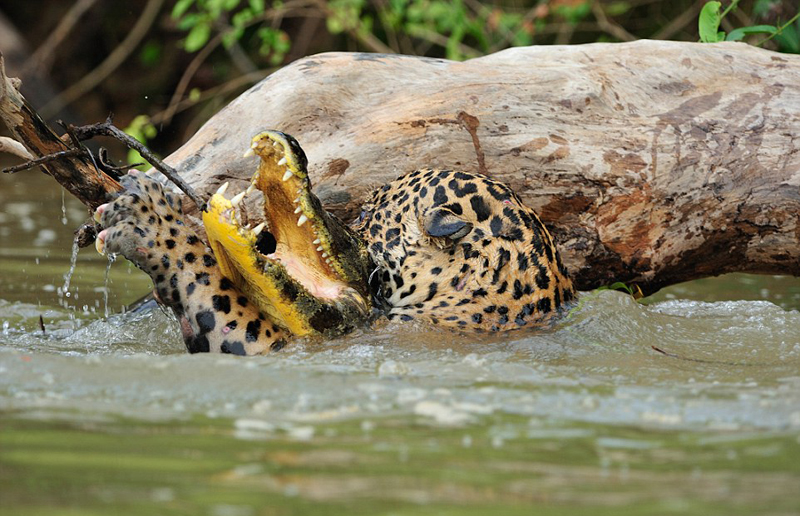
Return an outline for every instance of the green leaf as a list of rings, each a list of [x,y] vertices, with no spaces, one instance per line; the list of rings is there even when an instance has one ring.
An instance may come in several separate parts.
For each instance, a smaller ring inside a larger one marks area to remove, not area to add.
[[[233,15],[231,19],[231,23],[234,27],[238,28],[242,28],[255,17],[255,13],[249,9],[245,9]]]
[[[721,3],[717,1],[706,2],[699,15],[698,23],[699,33],[701,42],[711,43],[720,41],[718,30],[721,19],[720,11]]]
[[[622,1],[616,1],[618,2],[613,2],[606,7],[605,8],[606,15],[612,17],[621,15],[627,13],[631,8],[630,2]]]
[[[124,129],[125,132],[145,145],[149,139],[154,138],[157,134],[157,130],[150,121],[149,117],[145,115],[139,115],[132,120],[129,126]],[[137,151],[130,149],[128,152],[127,159],[129,164],[145,162],[146,163],[138,168],[141,170],[146,170],[150,167]]]
[[[191,13],[186,15],[178,21],[177,26],[180,30],[188,30],[193,27],[201,20],[201,16],[195,13]]]
[[[734,29],[726,36],[726,41],[741,41],[746,35],[757,34],[774,34],[777,30],[776,26],[768,25],[759,25],[755,26],[751,26]]]
[[[792,25],[788,25],[783,28],[782,32],[775,37],[775,40],[779,45],[782,50],[794,53],[800,53],[800,30],[796,27],[800,27],[800,24],[796,24]]]
[[[195,0],[178,0],[178,1],[173,8],[171,15],[172,19],[178,19],[194,4]]]
[[[210,37],[211,27],[208,22],[202,22],[194,26],[188,34],[184,43],[184,47],[187,52],[195,52],[204,46]]]
[[[264,0],[249,0],[249,3],[250,7],[254,13],[261,14],[263,13],[265,9],[265,5]]]
[[[150,40],[144,44],[139,54],[140,61],[144,66],[149,67],[155,66],[160,61],[162,54],[162,46],[160,42]]]
[[[591,13],[592,2],[587,1],[579,4],[562,4],[553,8],[553,12],[565,19],[569,23],[574,25],[578,23]]]
[[[765,17],[773,7],[780,4],[780,0],[756,0],[753,7],[753,15],[760,18]]]

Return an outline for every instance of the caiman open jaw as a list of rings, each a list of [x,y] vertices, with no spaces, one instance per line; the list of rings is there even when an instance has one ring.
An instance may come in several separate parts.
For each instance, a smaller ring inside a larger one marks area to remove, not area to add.
[[[246,155],[259,155],[260,163],[248,189],[229,199],[225,197],[228,184],[223,185],[210,199],[203,220],[208,237],[223,274],[228,278],[277,323],[298,336],[313,334],[335,335],[345,332],[369,316],[370,306],[367,283],[368,259],[363,242],[352,234],[342,222],[326,212],[312,191],[306,168],[307,160],[297,141],[292,137],[276,131],[266,131],[255,136]],[[256,190],[262,191],[264,200],[264,221],[253,228],[242,225],[240,218],[240,202]]]

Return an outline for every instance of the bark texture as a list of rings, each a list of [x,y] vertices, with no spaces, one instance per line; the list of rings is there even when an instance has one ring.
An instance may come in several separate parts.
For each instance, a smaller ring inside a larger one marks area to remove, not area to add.
[[[247,180],[255,166],[241,156],[254,132],[269,127],[295,135],[308,154],[315,191],[331,210],[346,218],[355,215],[362,200],[375,188],[405,172],[424,166],[480,172],[509,184],[539,214],[554,234],[579,289],[589,289],[616,281],[636,283],[647,293],[677,282],[734,271],[798,275],[800,190],[800,56],[778,54],[739,43],[705,44],[641,41],[631,43],[516,48],[465,62],[376,54],[325,54],[302,59],[267,78],[226,107],[168,159],[195,186],[210,192],[225,180]]]

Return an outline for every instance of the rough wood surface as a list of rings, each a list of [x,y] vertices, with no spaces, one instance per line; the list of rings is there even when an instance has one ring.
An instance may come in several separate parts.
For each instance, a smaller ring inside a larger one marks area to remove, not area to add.
[[[465,62],[376,54],[325,54],[302,59],[267,78],[226,107],[168,159],[195,186],[209,192],[228,179],[244,181],[252,173],[253,161],[240,158],[252,133],[268,127],[294,134],[308,154],[316,191],[329,208],[346,217],[354,215],[368,192],[405,172],[425,166],[481,172],[511,185],[527,204],[537,209],[555,236],[579,288],[588,289],[615,281],[638,283],[646,293],[677,282],[733,271],[798,275],[800,191],[800,56],[778,54],[738,43],[709,44],[639,41],[631,43],[517,48]]]

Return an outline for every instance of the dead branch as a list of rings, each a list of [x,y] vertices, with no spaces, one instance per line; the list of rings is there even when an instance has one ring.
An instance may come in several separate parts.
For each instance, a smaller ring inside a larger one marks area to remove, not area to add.
[[[3,56],[0,52],[0,119],[10,131],[13,139],[25,148],[34,159],[64,153],[60,159],[48,160],[41,164],[42,168],[66,189],[91,209],[111,200],[123,188],[116,180],[96,167],[93,158],[82,151],[72,155],[73,146],[61,139],[42,119],[19,92],[20,81],[6,76]]]
[[[86,151],[82,148],[72,148],[67,150],[61,151],[38,158],[29,160],[24,163],[3,169],[1,172],[7,174],[14,173],[49,163],[55,160],[61,160],[69,157],[73,157],[86,154]]]
[[[178,174],[176,170],[162,161],[140,142],[115,126],[110,115],[105,122],[78,127],[70,125],[69,128],[77,141],[84,141],[95,136],[106,136],[111,137],[123,143],[129,148],[137,151],[157,170],[163,174],[191,199],[200,211],[205,210],[205,202],[196,193]]]

